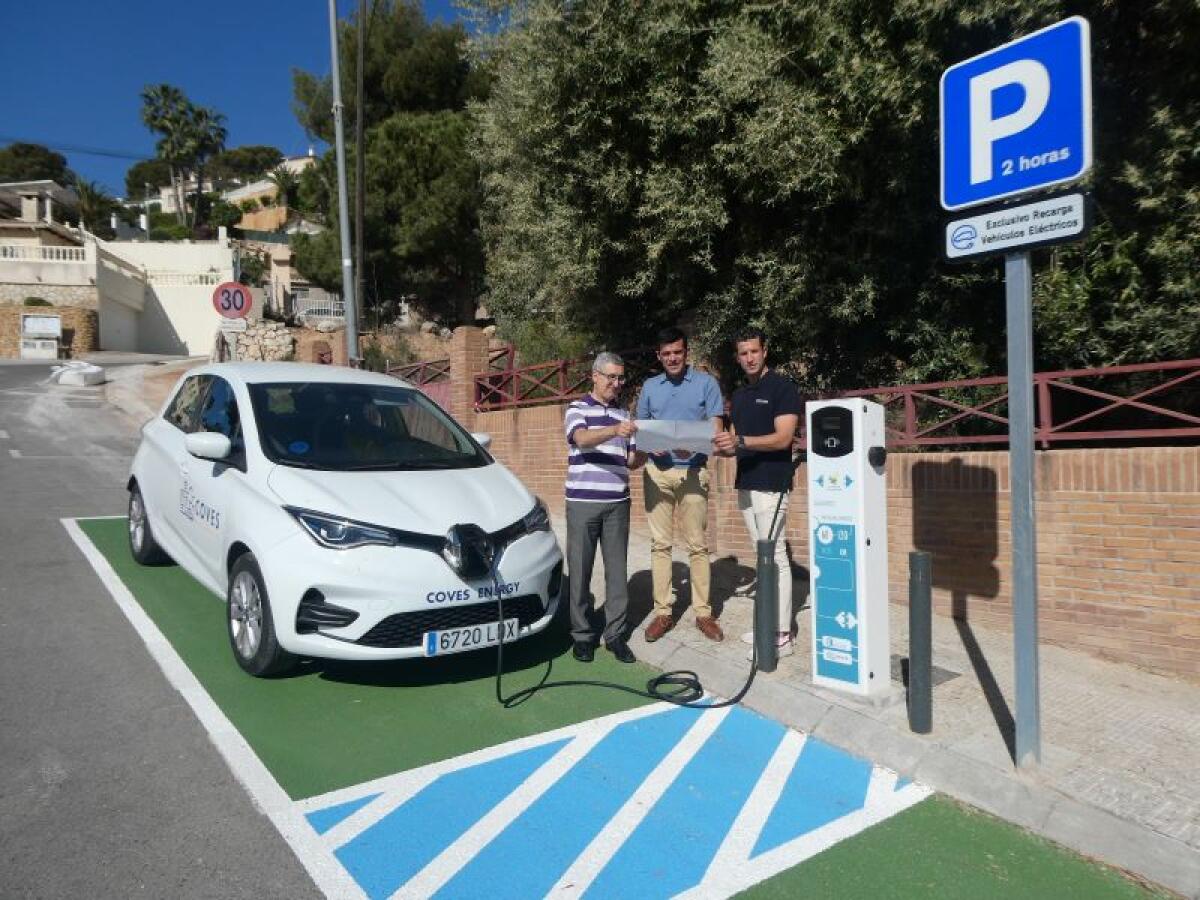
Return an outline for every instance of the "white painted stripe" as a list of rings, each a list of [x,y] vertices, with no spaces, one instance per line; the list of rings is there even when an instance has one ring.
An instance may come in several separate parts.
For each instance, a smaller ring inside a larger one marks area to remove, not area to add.
[[[607,731],[619,724],[649,717],[674,708],[674,705],[660,702],[618,712],[599,718],[558,728],[552,731],[526,736],[499,745],[486,747],[457,757],[433,762],[422,767],[382,777],[366,782],[296,801],[300,809],[306,813],[372,794],[407,789],[408,783],[415,780],[425,784],[443,774],[487,762],[535,747],[576,736],[594,728]]]
[[[548,892],[548,896],[561,897],[577,897],[582,895],[667,790],[687,764],[701,748],[729,713],[731,706],[703,713],[692,727],[666,756]]]
[[[9,434],[6,430],[0,429],[0,439],[7,440],[10,438]]]
[[[518,788],[485,815],[395,893],[392,898],[415,898],[422,900],[432,896],[531,805],[592,750],[608,731],[600,729],[590,729],[564,747],[521,784]]]
[[[427,777],[421,778],[413,777],[401,784],[396,785],[390,790],[356,811],[320,836],[320,840],[330,852],[351,841],[364,831],[376,824],[412,797],[431,782],[434,778]]]
[[[717,870],[711,868],[700,885],[677,896],[676,900],[706,900],[729,897],[797,865],[836,844],[916,804],[930,795],[932,790],[917,784],[910,784],[901,790],[885,796],[879,791],[868,790],[868,796],[876,796],[877,803],[868,805],[755,858],[750,862]],[[871,776],[873,781],[883,770],[876,768]]]
[[[342,898],[365,898],[363,891],[338,862],[325,851],[308,822],[238,731],[216,704],[122,582],[106,560],[82,531],[74,519],[65,518],[60,521],[140,637],[168,680],[190,706],[237,779],[249,793],[256,807],[268,817],[321,890],[328,896]]]
[[[9,451],[11,458],[21,458],[22,456],[21,452],[16,449],[10,449]]]
[[[742,865],[747,862],[771,813],[775,806],[800,755],[807,738],[802,734],[788,729],[731,827],[726,838],[714,856],[703,880],[717,877],[723,869]]]
[[[882,804],[894,791],[899,776],[894,772],[877,766],[873,768],[864,802],[864,806],[868,808]]]

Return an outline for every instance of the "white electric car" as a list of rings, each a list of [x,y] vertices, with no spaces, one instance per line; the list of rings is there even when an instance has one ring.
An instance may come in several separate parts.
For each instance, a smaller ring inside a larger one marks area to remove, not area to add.
[[[193,369],[182,378],[159,416],[145,424],[128,483],[130,549],[137,562],[150,565],[168,555],[205,586],[227,599],[229,640],[238,663],[251,675],[266,676],[287,670],[297,656],[369,661],[435,656],[487,646],[516,640],[545,629],[557,609],[562,583],[562,558],[544,505],[486,451],[488,436],[469,434],[420,391],[395,378],[345,368],[291,363],[224,363]],[[497,594],[503,606],[503,621],[497,617]]]

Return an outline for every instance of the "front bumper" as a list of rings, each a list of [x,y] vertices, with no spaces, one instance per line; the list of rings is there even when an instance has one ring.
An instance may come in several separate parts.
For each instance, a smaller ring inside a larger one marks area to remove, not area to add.
[[[282,648],[298,655],[345,660],[384,660],[425,657],[422,639],[425,632],[496,621],[496,601],[491,580],[463,581],[438,554],[413,548],[368,546],[347,550],[325,550],[299,531],[259,559],[270,600],[277,637]],[[558,607],[563,586],[561,553],[551,532],[540,532],[517,539],[504,550],[498,572],[505,618],[518,618],[520,639],[541,631],[550,623]]]

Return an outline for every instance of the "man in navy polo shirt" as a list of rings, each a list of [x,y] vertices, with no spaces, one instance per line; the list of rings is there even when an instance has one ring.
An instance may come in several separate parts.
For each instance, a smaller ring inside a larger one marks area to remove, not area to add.
[[[644,633],[647,642],[655,642],[674,627],[672,596],[672,554],[675,519],[678,508],[680,529],[688,552],[692,605],[697,627],[710,640],[721,641],[724,635],[710,607],[710,564],[707,539],[709,476],[705,454],[680,451],[651,455],[644,474],[644,498],[651,538],[651,565],[655,615]],[[687,340],[681,329],[670,327],[658,332],[657,357],[665,372],[645,381],[636,407],[637,420],[712,421],[715,434],[722,430],[723,403],[719,386],[713,376],[697,371],[687,363]]]
[[[747,384],[733,392],[731,417],[734,433],[724,432],[714,437],[714,446],[720,455],[737,457],[736,487],[738,491],[738,502],[753,545],[768,538],[776,510],[774,558],[779,571],[777,644],[780,657],[794,653],[791,632],[792,606],[792,574],[782,535],[793,474],[792,445],[802,408],[798,392],[793,382],[767,368],[767,337],[760,328],[747,328],[737,334],[734,340],[737,360],[747,379]]]

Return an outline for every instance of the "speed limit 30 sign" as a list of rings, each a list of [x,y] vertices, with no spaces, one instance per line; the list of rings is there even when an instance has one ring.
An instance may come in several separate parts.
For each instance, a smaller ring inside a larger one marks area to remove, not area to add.
[[[233,281],[220,284],[215,288],[212,300],[215,310],[223,317],[231,319],[238,319],[243,318],[251,311],[253,300],[249,287]]]

